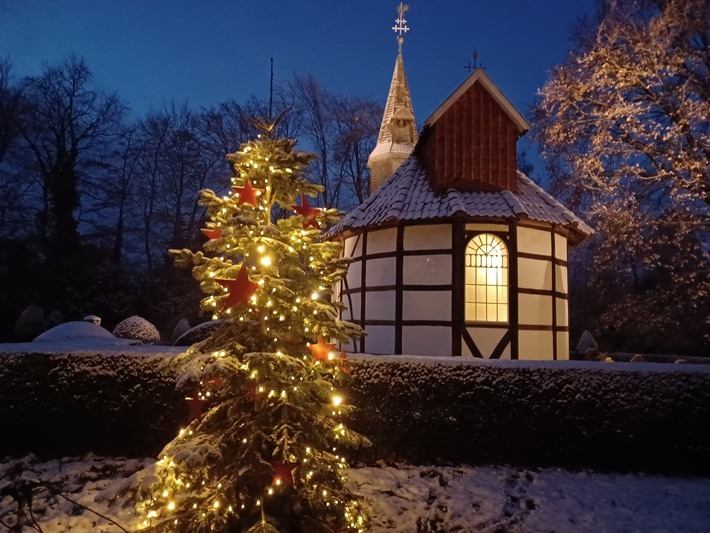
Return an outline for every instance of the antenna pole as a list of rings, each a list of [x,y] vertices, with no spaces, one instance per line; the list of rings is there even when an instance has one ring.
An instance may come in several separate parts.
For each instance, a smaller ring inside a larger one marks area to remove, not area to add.
[[[273,86],[274,70],[273,66],[274,64],[274,60],[272,56],[270,59],[270,80],[269,103],[269,121],[271,122],[272,118],[273,100]]]

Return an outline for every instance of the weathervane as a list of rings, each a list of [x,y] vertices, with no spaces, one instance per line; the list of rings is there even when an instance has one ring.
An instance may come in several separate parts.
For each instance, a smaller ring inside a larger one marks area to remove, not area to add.
[[[409,31],[409,27],[406,25],[407,21],[404,17],[404,13],[409,10],[409,6],[400,2],[400,3],[397,9],[399,17],[395,21],[395,26],[391,27],[393,31],[398,34],[397,40],[401,51],[401,47],[404,39],[402,34]]]
[[[477,68],[477,63],[478,53],[477,49],[474,49],[472,56],[474,61],[472,66],[470,62],[468,64],[463,67],[468,70],[469,73]],[[483,68],[483,65],[480,66]]]

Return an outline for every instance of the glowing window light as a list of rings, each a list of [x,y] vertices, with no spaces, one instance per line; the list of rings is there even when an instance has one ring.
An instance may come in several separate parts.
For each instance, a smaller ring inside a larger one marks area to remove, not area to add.
[[[501,238],[488,232],[474,236],[468,243],[465,254],[465,315],[467,321],[507,323],[508,319],[508,252],[507,247]]]

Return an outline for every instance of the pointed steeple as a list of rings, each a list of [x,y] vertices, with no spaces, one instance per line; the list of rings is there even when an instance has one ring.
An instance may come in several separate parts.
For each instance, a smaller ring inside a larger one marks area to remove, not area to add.
[[[408,7],[401,4],[398,8],[399,16],[393,29],[400,34],[397,39],[399,48],[386,105],[376,147],[370,155],[368,162],[370,170],[370,194],[376,190],[401,164],[411,153],[418,139],[418,134],[402,56],[402,45],[404,40],[401,34],[409,29],[403,16]]]

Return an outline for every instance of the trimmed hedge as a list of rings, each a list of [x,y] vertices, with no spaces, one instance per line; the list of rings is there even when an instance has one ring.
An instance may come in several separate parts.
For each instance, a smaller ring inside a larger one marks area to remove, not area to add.
[[[554,368],[550,366],[437,365],[381,360],[380,361],[364,361],[357,365],[350,400],[359,407],[352,425],[372,438],[377,453],[384,453],[416,463],[441,462],[478,464],[494,463],[622,470],[710,473],[710,372],[684,371],[669,365],[668,371],[643,371],[632,366],[614,371],[602,363],[587,363],[588,368]]]
[[[33,453],[43,456],[58,457],[81,454],[92,451],[98,454],[136,456],[155,455],[177,433],[181,419],[187,414],[182,395],[175,391],[175,378],[161,368],[162,357],[135,355],[34,354],[0,354],[0,456]]]
[[[426,364],[385,359],[353,361],[348,397],[358,408],[350,423],[353,428],[369,436],[376,446],[354,458],[369,462],[381,458],[419,463],[511,463],[527,465],[667,472],[710,473],[710,372],[672,367],[667,371],[617,370],[601,364],[596,368],[557,368],[551,365],[521,366]],[[0,354],[0,455],[34,453],[45,456],[77,455],[90,451],[101,454],[137,456],[154,455],[171,439],[188,416],[182,394],[175,390],[175,376],[162,365],[164,358],[144,355],[30,354]]]

